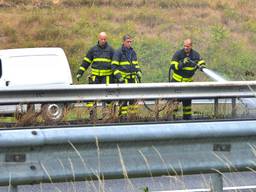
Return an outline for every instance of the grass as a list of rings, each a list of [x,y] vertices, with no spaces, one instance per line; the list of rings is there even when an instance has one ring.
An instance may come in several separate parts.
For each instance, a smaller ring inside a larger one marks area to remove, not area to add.
[[[192,0],[174,0],[170,1],[166,0],[125,0],[121,1],[105,0],[75,0],[69,1],[65,0],[27,1],[23,0],[9,1],[2,0],[0,3],[0,17],[6,22],[3,22],[0,31],[0,48],[3,49],[7,48],[57,46],[62,47],[65,51],[68,57],[71,67],[74,76],[87,50],[97,42],[97,34],[101,31],[106,31],[109,35],[109,42],[114,48],[118,48],[121,44],[121,36],[128,32],[134,36],[134,47],[137,52],[143,71],[143,82],[163,82],[168,80],[167,76],[170,58],[176,50],[182,47],[182,41],[188,37],[192,37],[194,41],[194,48],[199,51],[207,63],[208,67],[234,80],[250,80],[254,77],[245,76],[246,71],[255,71],[255,67],[254,62],[256,59],[254,52],[255,48],[256,34],[254,5],[253,0],[216,1],[204,0],[200,1]],[[196,80],[200,81],[204,80],[204,76],[200,74]],[[78,83],[86,83],[85,79]]]
[[[54,125],[87,124],[93,125],[98,124],[125,123],[130,122],[154,122],[177,121],[182,120],[182,103],[174,100],[163,100],[165,99],[155,101],[155,104],[146,104],[142,101],[139,101],[138,108],[134,113],[128,113],[128,121],[123,121],[119,119],[118,114],[119,109],[116,101],[109,105],[102,107],[100,102],[98,107],[93,109],[86,107],[85,103],[79,103],[79,106],[73,107],[68,108],[64,110],[64,118],[60,122],[48,121],[43,119],[43,114],[33,112],[33,111],[23,114],[16,114],[12,117],[0,117],[0,127],[13,127],[47,125]],[[215,112],[214,104],[200,104],[194,103],[192,106],[193,117],[195,120],[216,119],[227,119],[232,118],[232,107],[230,102],[227,102],[230,100],[225,100],[226,103],[219,102],[217,111]],[[236,117],[244,118],[249,115],[251,116],[256,113],[254,109],[248,109],[240,103],[237,103],[234,109],[236,112]],[[93,110],[96,116],[90,116],[90,111]],[[177,111],[174,117],[174,110],[177,109],[179,110]]]

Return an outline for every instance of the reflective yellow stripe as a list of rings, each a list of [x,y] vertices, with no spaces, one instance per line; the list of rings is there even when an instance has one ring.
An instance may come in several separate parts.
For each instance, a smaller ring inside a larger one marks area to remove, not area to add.
[[[202,65],[206,63],[205,62],[204,60],[200,60],[198,63],[198,65]]]
[[[178,69],[179,62],[175,61],[171,61],[171,65],[175,65],[174,66],[177,71]]]
[[[134,65],[138,64],[138,61],[132,61],[132,64],[136,64]]]
[[[93,82],[95,82],[96,76],[94,74],[91,78]]]
[[[104,76],[111,75],[112,74],[112,70],[110,69],[106,70],[98,69],[92,69],[91,72],[93,75],[100,76]]]
[[[106,85],[109,85],[110,83],[110,76],[106,76]]]
[[[120,65],[119,64],[119,62],[117,61],[112,61],[111,65],[112,64]]]
[[[90,63],[92,62],[89,58],[85,57],[84,56],[84,61],[86,61]]]
[[[190,78],[184,78],[181,76],[175,73],[174,72],[172,76],[176,81],[181,82],[189,82],[193,81],[192,77]]]
[[[110,59],[102,58],[95,58],[94,57],[93,62],[111,62],[111,60]]]
[[[116,74],[121,73],[121,71],[117,70],[115,72],[114,70],[114,75],[118,75]]]
[[[120,65],[129,65],[131,64],[127,61],[122,61],[124,62],[120,62]]]
[[[126,78],[129,79],[135,79],[136,77],[136,75],[126,75]]]
[[[127,110],[128,108],[128,106],[122,106],[121,109],[123,110]]]
[[[193,71],[196,69],[193,67],[185,67],[183,68],[182,69],[182,70]]]
[[[123,78],[131,79],[132,78],[136,78],[136,72],[132,73],[122,72],[124,71],[119,71],[117,72],[121,74]],[[115,73],[114,72],[114,74],[115,74]]]
[[[87,70],[82,66],[81,65],[79,69],[83,71]]]
[[[87,107],[93,107],[95,103],[96,102],[88,102],[84,105]]]
[[[129,113],[126,111],[121,111],[121,115],[127,115]]]
[[[182,108],[185,110],[191,110],[193,108],[190,106],[186,106]]]

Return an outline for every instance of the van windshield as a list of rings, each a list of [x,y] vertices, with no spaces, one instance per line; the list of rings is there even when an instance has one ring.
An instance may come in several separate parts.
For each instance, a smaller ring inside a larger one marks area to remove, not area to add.
[[[0,57],[0,79],[2,76],[2,62]]]

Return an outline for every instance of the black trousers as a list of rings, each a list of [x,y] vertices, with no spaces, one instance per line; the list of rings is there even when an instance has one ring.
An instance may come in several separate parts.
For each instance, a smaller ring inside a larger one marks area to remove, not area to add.
[[[129,111],[129,112],[134,113],[136,112],[137,108],[136,102],[138,101],[135,100],[122,100],[124,101],[119,101],[119,117],[126,117],[128,114],[128,109]],[[130,79],[125,79],[125,84],[132,83],[137,83],[136,79],[134,78],[128,78]]]
[[[182,102],[183,110],[183,118],[184,120],[188,120],[192,119],[192,100],[190,99],[180,99],[177,101]],[[177,82],[176,80],[172,79],[171,82]],[[175,110],[174,111],[175,113]],[[176,111],[177,113],[177,110]]]

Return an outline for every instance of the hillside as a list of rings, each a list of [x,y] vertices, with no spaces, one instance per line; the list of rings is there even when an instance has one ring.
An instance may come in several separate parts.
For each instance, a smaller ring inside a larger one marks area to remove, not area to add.
[[[206,61],[209,68],[214,70],[232,80],[253,80],[256,76],[256,53],[256,4],[254,0],[185,0],[43,0],[0,0],[0,16],[1,20],[0,35],[0,49],[26,47],[58,46],[64,49],[68,57],[73,73],[75,74],[86,51],[97,42],[97,34],[101,31],[106,31],[109,35],[109,42],[115,49],[121,45],[121,38],[124,34],[128,33],[135,37],[133,46],[137,52],[143,71],[143,82],[163,82],[168,80],[167,76],[170,58],[177,49],[181,48],[183,39],[190,36],[194,41],[194,49],[198,50]],[[207,80],[202,73],[198,72],[196,80]]]

